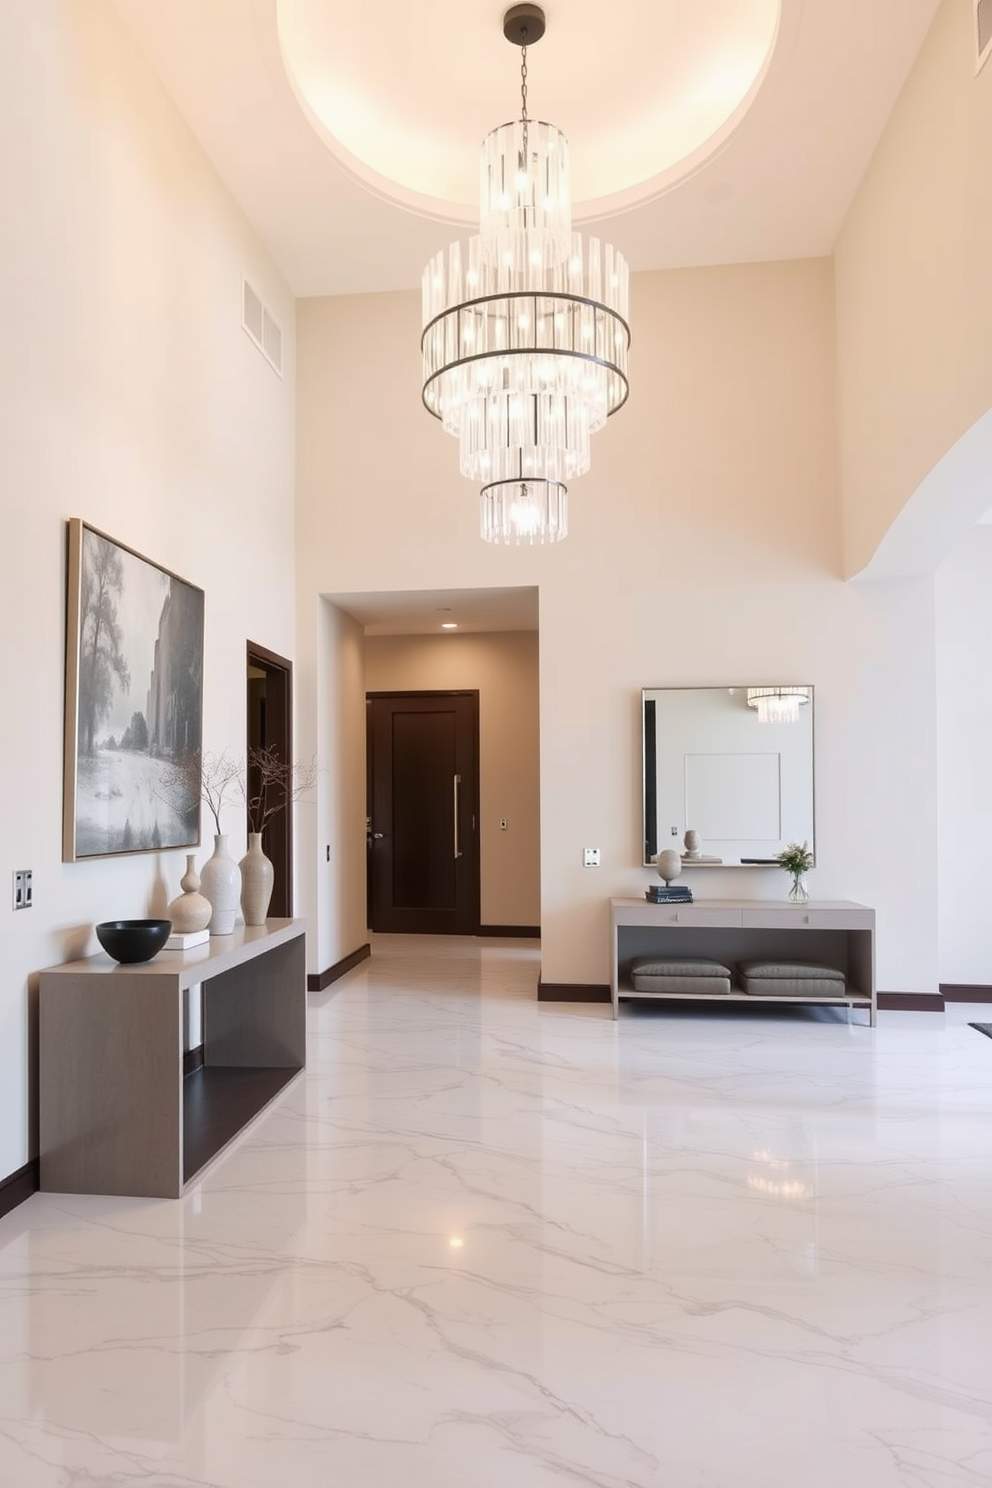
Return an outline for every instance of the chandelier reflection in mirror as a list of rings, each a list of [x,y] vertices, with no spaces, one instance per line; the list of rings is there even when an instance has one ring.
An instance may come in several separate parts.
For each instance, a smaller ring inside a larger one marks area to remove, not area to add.
[[[527,49],[544,35],[545,17],[538,5],[514,5],[503,17],[504,36],[521,49],[521,118],[492,130],[481,150],[480,232],[466,246],[456,242],[433,258],[423,273],[423,402],[447,432],[459,438],[461,474],[481,485],[481,535],[495,543],[549,543],[567,535],[567,482],[590,469],[590,438],[628,398],[629,272],[625,259],[612,246],[572,231],[567,138],[554,126],[527,117]]]
[[[799,711],[801,706],[809,702],[809,689],[805,687],[785,686],[775,687],[748,687],[746,700],[748,706],[757,709],[759,723],[794,723],[799,721]]]

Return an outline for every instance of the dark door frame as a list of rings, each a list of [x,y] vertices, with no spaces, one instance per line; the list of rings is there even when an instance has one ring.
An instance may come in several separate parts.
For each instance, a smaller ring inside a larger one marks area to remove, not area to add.
[[[481,906],[480,759],[480,693],[478,689],[465,688],[445,689],[397,689],[366,691],[366,709],[376,699],[439,700],[461,698],[470,700],[472,707],[472,731],[471,744],[473,781],[461,804],[465,851],[465,887],[467,891],[466,920],[471,919],[471,927],[466,923],[457,933],[477,935],[480,927]],[[368,726],[366,731],[367,805],[367,891],[368,917],[371,928],[374,915],[373,907],[374,897],[372,860],[374,831],[372,788],[373,771],[372,730]]]
[[[292,762],[292,661],[248,640],[246,647],[246,744],[250,744],[258,721],[252,718],[252,693],[249,670],[253,667],[265,673],[264,720],[264,744],[275,747],[281,759]],[[263,849],[273,864],[274,883],[269,912],[273,917],[291,917],[293,912],[293,808],[289,805],[272,817],[266,826],[263,838]]]

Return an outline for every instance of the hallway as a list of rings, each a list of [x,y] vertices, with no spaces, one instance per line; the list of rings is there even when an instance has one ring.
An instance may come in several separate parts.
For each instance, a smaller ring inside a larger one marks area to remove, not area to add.
[[[875,1032],[831,1009],[666,1010],[626,1004],[616,1025],[608,1007],[536,1003],[537,942],[380,936],[363,966],[310,1001],[309,1068],[179,1202],[37,1195],[0,1222],[0,1483],[15,1488],[144,1484],[167,1488],[559,1488],[976,1488],[992,1479],[992,1160],[992,1041],[945,1015],[884,1013]]]

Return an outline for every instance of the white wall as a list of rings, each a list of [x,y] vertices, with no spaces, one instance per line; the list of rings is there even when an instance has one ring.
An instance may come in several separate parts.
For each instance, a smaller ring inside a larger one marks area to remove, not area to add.
[[[899,512],[945,454],[992,406],[992,300],[988,293],[988,269],[992,247],[992,66],[976,77],[973,0],[944,0],[853,202],[836,247],[838,347],[839,424],[846,572],[853,575],[865,567]],[[965,528],[978,516],[974,510],[965,519]]]
[[[299,890],[298,910],[308,921],[307,954],[308,970],[315,974],[328,969],[367,942],[365,861],[366,847],[366,789],[364,635],[359,624],[323,597],[311,596],[300,605],[299,632],[307,638],[296,673],[298,725],[297,738],[301,758],[317,757],[318,770],[315,808],[300,804],[296,812],[296,867]]]
[[[992,525],[976,526],[939,568],[936,576],[938,761],[940,980],[949,983],[992,985],[992,881],[988,864],[992,835],[992,609]]]
[[[91,925],[101,919],[160,911],[178,890],[182,852],[72,864],[61,863],[65,519],[79,516],[206,590],[204,726],[206,748],[244,747],[245,638],[292,655],[294,303],[106,0],[3,0],[0,10],[0,137],[4,142],[0,277],[4,350],[0,365],[0,448],[3,454],[0,614],[4,715],[0,738],[0,776],[5,782],[0,889],[0,1179],[29,1159],[30,1008],[36,970],[97,948]],[[287,377],[279,381],[240,328],[241,272],[247,272],[284,327]],[[11,911],[11,872],[34,869],[35,908]],[[231,812],[232,845],[239,854],[243,823]]]
[[[480,836],[481,922],[485,925],[540,925],[540,771],[538,637],[533,631],[508,633],[367,638],[365,645],[367,691],[478,689],[480,716]],[[501,819],[508,821],[505,832],[498,827]]]
[[[817,687],[817,895],[860,898],[879,909],[879,985],[886,990],[929,991],[936,985],[934,641],[932,581],[908,580],[868,586],[843,583],[836,461],[833,265],[823,260],[634,275],[632,398],[594,443],[592,473],[572,485],[571,535],[558,549],[491,549],[477,535],[477,492],[457,474],[457,447],[424,412],[419,397],[419,299],[414,294],[303,301],[298,307],[298,644],[300,655],[317,647],[311,597],[320,593],[537,585],[541,599],[541,738],[542,976],[551,983],[608,981],[608,896],[642,892],[651,872],[638,866],[641,783],[639,706],[641,686],[748,683],[774,676],[799,677]],[[761,870],[713,873],[698,893],[785,896],[785,875]],[[602,868],[582,868],[582,846],[601,847]],[[327,965],[356,948],[341,942],[326,949]]]

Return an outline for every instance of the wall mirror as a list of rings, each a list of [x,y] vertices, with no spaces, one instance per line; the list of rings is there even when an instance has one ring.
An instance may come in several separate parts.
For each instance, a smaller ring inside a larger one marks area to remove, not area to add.
[[[645,688],[642,693],[643,799],[643,866],[651,865],[658,852],[670,847],[682,852],[685,867],[752,866],[771,863],[789,842],[806,842],[815,852],[814,813],[813,686],[785,685],[690,688]]]

